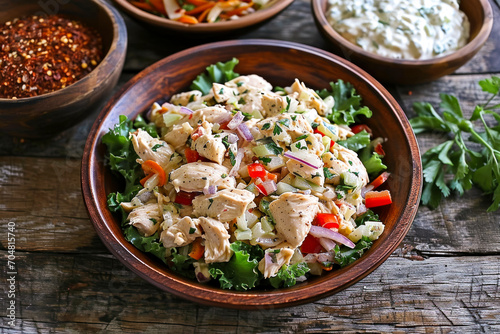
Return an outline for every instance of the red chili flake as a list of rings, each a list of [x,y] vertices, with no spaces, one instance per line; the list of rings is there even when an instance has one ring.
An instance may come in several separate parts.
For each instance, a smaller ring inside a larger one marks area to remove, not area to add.
[[[102,38],[96,31],[76,21],[57,15],[52,15],[45,17],[33,16],[9,21],[0,25],[0,98],[25,98],[44,94],[64,88],[76,82],[91,72],[102,61]]]

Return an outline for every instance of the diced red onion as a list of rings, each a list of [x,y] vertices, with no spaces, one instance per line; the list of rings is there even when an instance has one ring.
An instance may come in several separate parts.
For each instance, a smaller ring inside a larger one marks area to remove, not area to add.
[[[139,195],[137,195],[137,197],[142,203],[146,203],[147,202],[154,196],[152,191],[146,191]]]
[[[357,209],[356,214],[359,216],[363,214],[367,211],[367,209],[365,205],[366,204],[361,203],[360,204]]]
[[[170,108],[174,107],[174,105],[168,102],[166,102],[162,104],[161,107],[166,109],[170,109]]]
[[[298,282],[302,282],[307,281],[307,277],[303,275],[304,276],[297,277],[296,280]]]
[[[241,123],[237,128],[237,129],[239,133],[243,138],[244,140],[248,141],[252,141],[254,138],[249,129],[245,123]]]
[[[239,149],[237,153],[235,159],[235,164],[231,170],[229,174],[229,176],[236,176],[240,168],[241,162],[243,158],[244,154],[243,150]]]
[[[207,195],[212,195],[216,193],[217,191],[217,186],[213,185],[209,185],[209,186],[204,188],[203,191],[204,194]]]
[[[198,282],[203,283],[210,281],[210,277],[206,277],[202,272],[198,272],[196,276],[196,277],[198,281]]]
[[[244,116],[239,110],[233,117],[231,121],[227,124],[227,127],[230,129],[234,129],[238,127],[242,122],[244,120]]]
[[[329,252],[327,253],[313,253],[307,254],[304,258],[304,262],[309,263],[320,262],[318,263],[329,262],[333,262],[334,260],[334,256],[333,252]]]
[[[262,185],[263,187],[266,192],[267,193],[263,195],[269,195],[273,193],[277,190],[277,184],[272,180],[268,180],[262,183]]]
[[[268,247],[273,247],[277,245],[283,241],[277,238],[274,239],[270,238],[264,238],[260,237],[255,240],[258,244]]]
[[[284,156],[291,159],[295,160],[312,168],[317,169],[321,167],[319,166],[317,166],[302,159],[298,157],[293,153],[289,151],[288,151],[284,153]]]
[[[224,112],[218,115],[213,119],[213,123],[217,123],[221,124],[230,121],[232,117],[232,114],[229,112]]]
[[[336,245],[336,244],[333,240],[325,238],[318,238],[319,242],[323,248],[328,251],[332,250]]]
[[[320,238],[327,238],[332,240],[338,243],[345,245],[350,248],[354,248],[355,244],[349,239],[343,235],[330,229],[317,226],[313,225],[308,233],[315,237]]]
[[[237,142],[239,138],[238,137],[237,135],[233,133],[229,133],[227,136],[227,139],[228,143],[233,144]]]
[[[366,193],[374,189],[373,185],[368,185],[364,187],[361,190],[361,195],[364,199]]]
[[[271,254],[271,252],[265,252],[264,258],[265,260],[265,268],[267,268],[273,265],[274,264]]]
[[[337,197],[335,193],[335,192],[328,188],[327,189],[323,194],[323,197],[327,199],[331,200]]]
[[[182,106],[179,110],[178,112],[182,114],[189,115],[193,114],[193,111],[190,109],[186,107]]]

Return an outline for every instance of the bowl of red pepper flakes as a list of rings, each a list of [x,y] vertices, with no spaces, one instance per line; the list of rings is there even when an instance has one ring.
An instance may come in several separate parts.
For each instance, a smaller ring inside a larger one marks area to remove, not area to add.
[[[110,94],[118,81],[125,59],[127,43],[127,33],[123,19],[113,7],[100,0],[74,0],[66,4],[58,4],[50,8],[42,6],[36,0],[14,1],[8,10],[0,12],[0,131],[10,135],[25,138],[41,138],[55,135],[80,121],[99,106]]]

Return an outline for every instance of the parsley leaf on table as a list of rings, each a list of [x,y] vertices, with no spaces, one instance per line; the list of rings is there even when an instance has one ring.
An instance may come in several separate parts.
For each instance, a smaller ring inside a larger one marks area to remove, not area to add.
[[[474,185],[478,187],[486,194],[493,194],[492,203],[487,211],[490,212],[500,209],[500,115],[492,109],[500,109],[500,104],[490,106],[494,98],[498,96],[500,91],[500,78],[494,77],[478,82],[483,91],[490,94],[488,101],[483,105],[476,106],[470,119],[464,118],[460,103],[456,97],[448,94],[440,94],[441,101],[440,105],[441,115],[429,103],[414,103],[414,109],[418,116],[409,121],[417,135],[427,131],[444,132],[450,139],[426,151],[422,156],[424,183],[421,203],[435,209],[439,204],[442,198],[450,195],[453,190],[461,196]],[[474,149],[464,141],[464,136],[470,136],[466,138],[480,145],[480,150]],[[484,118],[489,115],[498,123],[491,128]],[[480,130],[473,124],[479,120],[485,130]]]

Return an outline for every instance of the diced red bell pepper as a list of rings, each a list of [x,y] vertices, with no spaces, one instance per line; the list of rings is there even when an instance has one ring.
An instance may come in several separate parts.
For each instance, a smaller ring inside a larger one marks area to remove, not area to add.
[[[322,136],[326,136],[326,134],[325,134],[316,128],[314,129],[314,133],[321,134]]]
[[[181,191],[180,192],[176,194],[175,200],[174,202],[178,204],[185,205],[192,205],[192,202],[197,193],[189,193]]]
[[[259,178],[264,179],[268,173],[264,166],[260,163],[253,163],[247,166],[249,176],[252,178]]]
[[[319,240],[311,235],[307,235],[302,244],[300,248],[302,253],[318,253],[323,252],[323,248],[319,242]]]
[[[327,213],[318,213],[315,219],[316,226],[317,225],[325,228],[329,228],[329,229],[333,228],[338,229],[340,225],[339,224],[338,218],[335,214]]]
[[[352,127],[351,130],[354,134],[356,134],[364,130],[370,134],[371,135],[372,135],[372,131],[371,128],[364,124],[360,124]]]
[[[383,191],[371,191],[366,193],[365,196],[365,205],[367,208],[371,208],[390,204],[393,202],[392,201],[390,193],[387,189]]]
[[[381,174],[376,178],[368,185],[370,185],[372,186],[372,190],[375,189],[381,185],[387,180],[390,175],[390,173],[388,172],[384,172]]]
[[[195,150],[190,149],[192,148],[186,148],[184,152],[188,163],[195,162],[199,160],[200,160],[200,156],[198,152]]]
[[[382,156],[385,156],[385,151],[384,151],[381,143],[379,143],[375,146],[374,150],[376,153]]]

